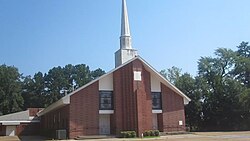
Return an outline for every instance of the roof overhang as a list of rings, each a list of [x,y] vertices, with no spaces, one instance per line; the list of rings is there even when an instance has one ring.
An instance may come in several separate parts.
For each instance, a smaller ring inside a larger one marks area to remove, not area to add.
[[[64,97],[59,100],[46,108],[43,110],[37,113],[37,116],[41,116],[49,112],[60,108],[66,105],[70,104],[70,99],[69,95],[68,95]]]
[[[38,123],[41,121],[39,120],[32,120],[28,121],[24,120],[19,120],[21,121],[0,121],[1,125],[20,125],[22,123]]]

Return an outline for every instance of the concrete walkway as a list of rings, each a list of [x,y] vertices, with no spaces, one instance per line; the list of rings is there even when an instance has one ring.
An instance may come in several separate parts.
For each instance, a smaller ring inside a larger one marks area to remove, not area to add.
[[[171,135],[159,137],[160,138],[142,139],[138,138],[134,139],[114,138],[104,139],[99,139],[97,140],[100,141],[144,141],[142,140],[147,141],[250,141],[250,131],[247,131],[243,132],[194,132],[189,134],[175,135]],[[20,139],[17,137],[0,137],[0,141],[50,141],[45,139],[47,138],[41,137],[33,136],[27,136],[25,137],[21,137]],[[85,141],[94,141],[98,139],[91,139],[93,140],[82,140]],[[66,140],[69,141],[76,141],[74,140]]]
[[[20,141],[18,137],[16,136],[0,136],[0,141]]]

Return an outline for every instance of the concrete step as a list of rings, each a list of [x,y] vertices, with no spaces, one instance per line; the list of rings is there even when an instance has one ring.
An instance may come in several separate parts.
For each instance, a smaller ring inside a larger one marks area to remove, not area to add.
[[[160,136],[173,135],[186,134],[190,134],[190,132],[182,131],[179,131],[175,132],[160,132]]]
[[[89,136],[79,136],[76,138],[74,139],[79,140],[95,139],[104,139],[111,138],[115,138],[115,136],[109,135],[93,135]]]

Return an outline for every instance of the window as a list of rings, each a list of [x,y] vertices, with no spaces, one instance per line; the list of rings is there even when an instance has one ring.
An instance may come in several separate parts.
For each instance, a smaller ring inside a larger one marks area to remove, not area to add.
[[[113,92],[111,91],[101,91],[99,92],[100,94],[100,99],[99,104],[100,102],[100,108],[99,106],[100,110],[112,110],[113,108]]]
[[[162,102],[161,97],[161,93],[159,92],[152,92],[151,97],[152,95],[152,109],[154,110],[158,110],[162,109],[162,107],[161,100]]]

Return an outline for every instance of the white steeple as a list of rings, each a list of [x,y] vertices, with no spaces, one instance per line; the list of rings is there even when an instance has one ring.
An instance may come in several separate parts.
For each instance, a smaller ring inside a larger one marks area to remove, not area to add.
[[[133,48],[131,46],[131,38],[130,33],[129,22],[127,9],[126,0],[122,0],[122,9],[121,24],[121,29],[120,44],[120,48],[129,49]]]
[[[122,0],[122,7],[121,24],[121,29],[120,44],[120,48],[115,54],[115,66],[117,67],[124,63],[133,58],[137,55],[137,51],[133,49],[132,48],[132,42],[130,32],[129,21],[127,7],[126,0]]]

